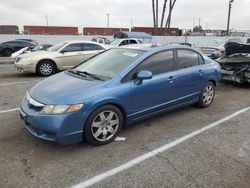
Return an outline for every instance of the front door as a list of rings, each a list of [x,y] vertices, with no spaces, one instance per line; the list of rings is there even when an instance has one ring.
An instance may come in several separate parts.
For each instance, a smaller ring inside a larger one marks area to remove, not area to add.
[[[59,67],[63,70],[70,68],[82,62],[82,54],[83,50],[82,47],[82,43],[73,43],[75,44],[70,44],[68,45],[64,48],[58,53],[57,60]]]
[[[132,118],[134,119],[158,112],[177,104],[177,89],[176,85],[177,75],[177,71],[175,70],[175,66],[173,53],[172,49],[167,51],[164,51],[153,55],[141,63],[136,69],[137,73],[143,70],[149,71],[153,73],[153,78],[148,80],[144,80],[139,85],[135,78],[131,83],[131,94],[132,108],[133,110],[131,114]]]

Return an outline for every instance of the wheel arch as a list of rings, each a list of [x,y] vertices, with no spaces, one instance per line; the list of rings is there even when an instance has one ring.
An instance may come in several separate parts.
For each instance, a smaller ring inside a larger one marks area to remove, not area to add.
[[[88,116],[89,119],[89,117],[92,113],[95,110],[103,106],[110,105],[117,107],[121,112],[123,117],[124,127],[127,123],[127,114],[125,109],[123,105],[116,101],[112,100],[105,100],[107,101],[102,101],[98,103],[97,103],[92,107],[91,112]]]
[[[36,71],[37,73],[38,65],[44,61],[51,61],[49,62],[53,63],[54,67],[55,66],[57,72],[58,68],[57,65],[54,60],[47,58],[45,59],[43,59],[39,60],[36,66]]]
[[[217,87],[217,81],[214,79],[209,79],[208,82],[212,82],[214,85],[215,86]]]

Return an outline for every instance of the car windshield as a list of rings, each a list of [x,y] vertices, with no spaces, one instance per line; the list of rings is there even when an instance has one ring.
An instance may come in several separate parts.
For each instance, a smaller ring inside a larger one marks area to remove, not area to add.
[[[76,71],[85,72],[104,78],[102,79],[111,79],[118,75],[125,69],[146,52],[141,50],[127,49],[110,49],[88,60],[82,64],[81,64],[74,69],[72,70]]]
[[[53,52],[57,51],[67,43],[59,43],[57,44],[56,44],[47,49],[47,51],[52,51]]]
[[[117,39],[115,40],[114,40],[108,45],[116,45],[122,40]]]
[[[39,45],[35,47],[31,50],[34,51],[38,51],[44,48],[42,47],[44,46]]]

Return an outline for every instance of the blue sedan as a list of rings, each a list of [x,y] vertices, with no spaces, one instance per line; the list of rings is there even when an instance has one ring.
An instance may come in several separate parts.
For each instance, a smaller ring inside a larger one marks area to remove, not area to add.
[[[22,101],[20,112],[21,117],[27,130],[35,136],[45,140],[54,141],[63,144],[69,144],[83,141],[84,139],[91,144],[96,145],[106,144],[114,140],[124,125],[133,123],[156,115],[161,113],[192,104],[196,104],[201,107],[207,107],[212,103],[215,93],[215,87],[221,76],[219,64],[203,55],[194,49],[189,47],[178,45],[157,46],[145,46],[129,48],[116,48],[107,50],[91,58],[74,68],[57,74],[41,81],[29,90]]]

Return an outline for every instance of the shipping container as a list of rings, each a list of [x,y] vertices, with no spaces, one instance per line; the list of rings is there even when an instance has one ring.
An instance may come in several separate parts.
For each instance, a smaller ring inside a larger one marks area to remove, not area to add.
[[[19,34],[19,30],[18,26],[14,25],[0,25],[0,34]]]
[[[121,31],[129,31],[129,29],[127,28],[104,28],[90,27],[87,27],[83,28],[83,34],[86,35],[102,35],[111,36]]]
[[[160,36],[180,36],[180,32],[179,28],[158,28],[154,29],[153,27],[133,27],[132,30],[134,32],[145,32],[151,35]]]
[[[24,26],[24,34],[37,35],[78,35],[78,28],[76,27],[72,27],[54,26]]]

